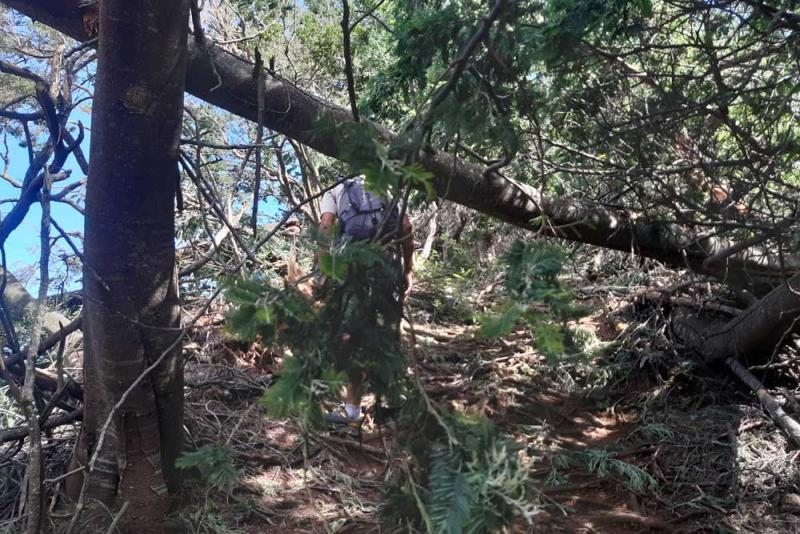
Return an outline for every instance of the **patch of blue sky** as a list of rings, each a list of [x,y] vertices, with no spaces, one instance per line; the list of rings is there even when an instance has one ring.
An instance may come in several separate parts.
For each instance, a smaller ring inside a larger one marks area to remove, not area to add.
[[[23,276],[31,270],[31,266],[38,263],[40,254],[41,207],[37,202],[30,209],[21,224],[8,238],[5,243],[6,260],[9,270],[28,280],[28,289],[35,288],[38,283],[38,271],[35,277]],[[28,149],[22,142],[8,135],[9,159],[8,176],[19,183],[22,182],[29,165]],[[83,232],[83,215],[67,204],[54,202],[51,207],[51,216],[68,233]],[[20,190],[4,179],[0,184],[0,198],[5,201],[0,207],[0,217],[7,216],[14,204],[13,200],[19,197]],[[68,185],[86,177],[72,155],[63,167],[71,173],[69,179],[55,183],[51,191],[55,194]],[[84,110],[75,110],[70,117],[77,124],[78,119],[86,125],[90,122],[89,114]],[[86,127],[83,147],[87,154],[91,133]],[[53,250],[53,257],[66,250],[66,246],[63,242]],[[51,237],[58,235],[56,228],[51,228]],[[73,238],[77,246],[82,248],[81,240]],[[40,142],[34,142],[34,149],[42,147]],[[70,197],[82,194],[74,193]]]

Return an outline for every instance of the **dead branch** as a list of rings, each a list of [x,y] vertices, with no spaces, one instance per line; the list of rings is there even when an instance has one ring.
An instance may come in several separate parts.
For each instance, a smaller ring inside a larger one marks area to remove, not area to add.
[[[183,145],[189,145],[218,150],[249,150],[267,146],[265,142],[250,144],[222,144],[214,143],[193,139],[181,139],[180,144]],[[271,135],[264,138],[264,141],[268,141],[274,139],[278,135]]]
[[[21,393],[21,406],[28,423],[29,433],[28,504],[26,533],[37,534],[40,530],[44,517],[43,484],[43,471],[41,433],[39,414],[36,408],[34,395],[36,376],[35,360],[37,356],[47,303],[47,295],[49,284],[50,228],[50,210],[49,195],[51,175],[46,169],[42,186],[41,246],[40,265],[40,279],[37,308],[33,327],[31,331],[31,343],[27,351],[25,377]]]
[[[303,200],[296,206],[286,212],[283,217],[272,229],[272,230],[256,244],[253,250],[257,251],[267,243],[286,223],[290,218],[306,204],[313,201],[352,177],[350,176],[346,176],[329,186],[321,190],[316,194]],[[242,263],[236,267],[237,270],[242,267]]]
[[[42,355],[55,346],[64,338],[82,327],[82,315],[73,320],[57,332],[50,335],[38,344],[37,351],[37,355]],[[26,352],[18,352],[3,358],[5,365],[10,368],[22,362],[25,357]]]
[[[242,240],[238,233],[225,215],[218,201],[214,198],[213,193],[204,178],[198,163],[196,166],[188,158],[185,154],[181,154],[179,158],[179,162],[186,173],[195,184],[201,194],[209,204],[217,216],[229,229],[233,238],[236,242],[243,250],[248,259],[256,265],[260,264],[253,252]]]
[[[349,21],[350,11],[349,1],[342,0],[342,18],[341,22],[343,41],[344,68],[346,77],[349,100],[354,122],[360,122],[359,112],[358,111],[354,77],[351,44],[351,36],[352,28]]]
[[[766,391],[762,383],[746,368],[734,358],[728,358],[724,361],[734,374],[755,393],[762,405],[772,418],[775,423],[788,434],[794,443],[800,446],[800,425],[786,413],[776,399]]]
[[[41,427],[42,430],[49,430],[81,420],[83,416],[83,409],[79,408],[71,412],[49,418]],[[29,429],[23,426],[0,430],[0,443],[24,439],[29,435]]]
[[[252,208],[252,217],[251,226],[254,238],[257,236],[259,200],[261,180],[262,164],[262,153],[264,121],[264,110],[265,76],[262,59],[258,47],[255,52],[256,62],[253,74],[256,83],[258,104],[258,112],[256,128],[255,169]]]
[[[198,259],[189,265],[179,270],[179,277],[185,277],[195,272],[204,266],[214,257],[217,250],[221,244],[230,234],[231,231],[229,226],[224,226],[212,237],[211,244],[212,251]],[[233,214],[230,219],[231,225],[237,225],[246,210],[246,206],[243,206],[238,213]]]

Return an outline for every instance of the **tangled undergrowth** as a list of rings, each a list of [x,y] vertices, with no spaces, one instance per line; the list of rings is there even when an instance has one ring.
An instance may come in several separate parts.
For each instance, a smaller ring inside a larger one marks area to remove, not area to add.
[[[528,326],[519,323],[508,335],[493,340],[479,337],[476,321],[460,321],[458,309],[445,310],[448,290],[439,277],[434,285],[422,275],[410,306],[412,324],[404,324],[403,348],[413,352],[415,375],[430,400],[470,425],[457,428],[456,440],[479,439],[483,432],[504,436],[507,448],[486,447],[495,468],[518,466],[497,478],[513,484],[523,465],[527,480],[519,485],[510,532],[791,532],[800,530],[800,479],[796,467],[799,454],[768,418],[752,395],[724,370],[692,363],[669,336],[669,307],[663,293],[703,314],[712,305],[735,307],[735,299],[724,299],[705,286],[687,285],[680,288],[655,267],[635,281],[587,271],[592,265],[583,261],[584,269],[569,270],[560,278],[591,313],[566,325],[583,340],[578,350],[551,364],[534,346]],[[259,401],[283,372],[286,353],[280,347],[236,341],[223,331],[222,309],[217,309],[197,325],[187,346],[187,446],[197,452],[183,458],[192,480],[175,506],[189,532],[207,533],[306,532],[348,532],[407,531],[408,522],[386,520],[387,488],[421,480],[420,473],[439,478],[440,494],[418,494],[432,509],[467,518],[463,471],[453,467],[482,461],[480,456],[454,455],[446,435],[424,455],[428,464],[398,446],[406,438],[395,421],[378,426],[370,412],[360,441],[319,430],[312,432],[290,419],[274,419]],[[0,494],[4,532],[16,532],[13,520],[20,503],[19,485],[27,459],[17,443],[8,443],[2,451],[4,481]],[[48,484],[57,488],[75,438],[75,426],[56,428],[45,443]],[[490,310],[500,290],[492,272],[479,277],[447,280],[450,285],[469,285],[470,307],[476,315]],[[772,362],[783,367],[763,369],[759,377],[771,378],[791,362],[791,347]],[[790,412],[796,390],[785,386],[772,389]],[[439,299],[439,315],[430,316],[430,299]],[[394,509],[418,505],[403,498]],[[623,265],[629,260],[617,255],[610,259]],[[415,527],[426,530],[424,517]],[[492,421],[492,428],[474,421]]]

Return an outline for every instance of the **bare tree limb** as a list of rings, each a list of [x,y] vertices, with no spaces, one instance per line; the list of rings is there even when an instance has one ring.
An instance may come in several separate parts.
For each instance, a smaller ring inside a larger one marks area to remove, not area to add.
[[[347,83],[349,100],[354,122],[360,122],[359,112],[358,111],[354,77],[351,44],[351,34],[353,27],[350,26],[349,18],[350,14],[350,9],[348,0],[342,0],[342,19],[341,21],[343,45],[344,67]]]
[[[47,430],[51,429],[78,421],[83,417],[83,409],[81,408],[65,414],[49,418],[42,426],[42,430]],[[0,430],[0,443],[11,441],[19,440],[23,439],[29,435],[29,429],[25,427],[16,427],[7,429]]]
[[[265,103],[264,99],[265,85],[265,75],[261,55],[257,48],[255,53],[256,59],[253,75],[257,89],[258,113],[256,127],[255,170],[253,190],[252,214],[251,226],[254,238],[257,234],[259,201],[261,180],[262,162],[262,150],[264,122],[264,111]]]
[[[762,383],[745,367],[734,358],[727,358],[725,362],[732,372],[754,392],[765,409],[779,427],[785,431],[796,445],[800,447],[800,425],[786,413],[776,399],[766,391]]]
[[[199,165],[192,165],[191,161],[184,155],[182,154],[179,160],[185,172],[188,174],[219,219],[229,228],[233,237],[236,242],[243,250],[250,261],[257,265],[259,262],[252,251],[242,240],[231,223],[226,216],[218,202],[212,195],[211,191],[204,179],[201,171]]]
[[[37,355],[43,355],[49,350],[56,346],[65,337],[81,329],[82,325],[82,317],[78,316],[77,318],[71,321],[65,326],[47,337],[38,344]],[[5,365],[10,368],[20,363],[24,360],[26,352],[17,352],[3,358]]]
[[[51,177],[46,169],[42,186],[42,201],[40,275],[37,310],[31,334],[31,342],[27,352],[25,378],[21,393],[22,409],[28,422],[30,442],[29,447],[28,493],[27,534],[38,534],[44,519],[43,492],[43,470],[41,440],[41,429],[34,401],[35,361],[38,351],[47,303],[47,295],[49,284],[49,264],[50,244],[49,240],[50,220],[50,205],[48,197]]]

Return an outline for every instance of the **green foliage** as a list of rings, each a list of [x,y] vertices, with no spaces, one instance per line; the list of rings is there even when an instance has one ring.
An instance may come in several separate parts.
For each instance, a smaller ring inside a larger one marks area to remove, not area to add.
[[[348,270],[348,264],[346,260],[340,256],[333,254],[327,253],[320,256],[319,267],[322,274],[338,282],[344,281]]]
[[[480,335],[488,338],[501,337],[510,333],[518,323],[523,322],[531,328],[537,348],[548,358],[554,358],[564,353],[567,336],[565,325],[567,320],[578,316],[583,312],[574,302],[573,295],[558,282],[558,275],[562,268],[565,258],[561,248],[541,242],[530,242],[516,241],[503,259],[506,269],[505,287],[507,294],[507,301],[500,306],[499,312],[482,317]]]
[[[572,463],[582,464],[591,472],[599,477],[604,478],[612,474],[617,475],[627,487],[636,492],[654,492],[658,487],[658,483],[651,475],[639,467],[616,458],[613,452],[603,449],[588,449],[577,451],[573,451],[557,454],[551,459],[551,472],[547,481],[551,486],[565,483],[566,479],[557,474],[558,470],[566,469]]]
[[[318,134],[336,137],[340,150],[340,158],[349,164],[354,173],[364,175],[367,189],[377,195],[397,198],[402,188],[406,186],[417,187],[425,190],[428,198],[433,198],[435,194],[432,183],[432,174],[416,163],[407,163],[402,159],[397,159],[391,155],[393,151],[403,151],[396,147],[389,147],[380,140],[380,134],[373,125],[365,122],[355,123],[334,124],[319,121],[317,125]]]
[[[257,335],[266,342],[290,347],[293,355],[286,360],[280,379],[265,393],[264,404],[275,417],[296,416],[311,428],[323,424],[322,400],[335,400],[346,379],[364,379],[366,387],[384,398],[397,398],[401,392],[405,361],[400,349],[399,330],[401,311],[399,300],[402,290],[402,281],[397,262],[393,260],[390,247],[368,242],[353,242],[330,245],[330,251],[321,257],[321,271],[329,277],[317,296],[324,304],[318,309],[293,287],[275,288],[263,280],[243,279],[231,281],[226,294],[233,306],[227,317],[228,328],[245,339],[254,339]]]
[[[175,466],[180,469],[190,469],[197,468],[208,483],[217,488],[227,488],[237,479],[238,473],[233,464],[233,450],[228,446],[206,446],[195,451],[186,453],[176,460]]]
[[[455,451],[446,447],[441,447],[431,451],[430,458],[431,469],[430,473],[427,510],[431,518],[434,531],[450,534],[462,533],[469,520],[472,502],[472,490],[462,469],[461,458]]]
[[[408,378],[399,339],[401,282],[396,262],[387,259],[388,251],[375,243],[357,242],[331,245],[324,269],[331,277],[319,291],[322,307],[296,306],[296,293],[292,288],[276,289],[259,280],[241,280],[230,284],[228,299],[237,306],[228,315],[230,329],[267,338],[290,347],[293,355],[286,360],[280,379],[268,389],[263,401],[273,417],[294,416],[311,429],[323,425],[323,400],[336,400],[342,385],[349,379],[360,378],[379,400],[375,418],[382,420],[381,399],[398,406],[402,395],[406,397],[396,421],[404,450],[414,457],[409,469],[396,475],[396,488],[388,498],[385,510],[388,522],[397,525],[429,526],[434,532],[496,532],[520,513],[529,519],[533,510],[529,502],[527,467],[520,461],[515,443],[501,436],[487,418],[468,418],[434,405]]]
[[[314,311],[310,302],[293,286],[277,289],[270,286],[262,280],[238,278],[227,281],[226,297],[233,307],[227,317],[226,326],[232,332],[247,340],[252,340],[260,335],[262,339],[268,342],[276,340],[280,336],[289,336],[301,338],[308,332],[309,321],[312,317]]]
[[[511,333],[519,320],[525,314],[525,307],[513,303],[506,303],[505,307],[506,309],[497,314],[481,316],[480,321],[481,324],[480,331],[481,336],[488,338],[497,338],[502,337]]]
[[[578,46],[581,40],[589,36],[609,38],[631,33],[641,29],[641,20],[652,16],[653,7],[651,0],[548,0],[545,5],[546,24],[542,28],[543,51],[547,59],[552,61],[564,57],[577,58]]]
[[[555,357],[563,353],[565,349],[565,333],[563,328],[559,325],[539,320],[535,320],[532,326],[534,338],[538,349],[544,354],[549,357]]]
[[[385,506],[384,513],[389,523],[399,525],[407,523],[439,533],[480,533],[497,532],[519,514],[529,520],[535,508],[531,502],[527,467],[519,460],[517,444],[501,436],[486,417],[468,417],[443,410],[432,404],[419,392],[410,398],[400,420],[401,428],[416,429],[403,435],[404,445],[412,453],[417,470],[410,470],[400,477]]]

